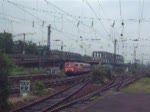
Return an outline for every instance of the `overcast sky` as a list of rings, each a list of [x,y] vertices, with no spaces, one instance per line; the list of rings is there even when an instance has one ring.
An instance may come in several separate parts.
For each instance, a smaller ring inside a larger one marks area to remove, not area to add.
[[[123,55],[126,62],[133,61],[134,57],[134,48],[137,47],[137,59],[142,60],[142,56],[145,62],[149,61],[150,52],[149,47],[150,49],[149,39],[150,41],[150,12],[150,1],[146,0],[0,0],[0,32],[6,31],[14,34],[27,33],[26,37],[26,41],[29,40],[43,45],[47,43],[47,26],[51,24],[52,27],[51,32],[51,49],[56,49],[60,50],[61,41],[63,41],[64,45],[64,51],[70,51],[83,54],[92,55],[92,51],[103,51],[114,52],[114,39],[118,39],[117,46],[117,54]],[[16,36],[13,40],[22,40],[23,36]],[[124,36],[120,37],[121,32]],[[123,20],[124,26],[121,25]],[[32,36],[28,34],[33,33]],[[133,41],[137,39],[140,41]],[[56,39],[60,41],[56,42]]]

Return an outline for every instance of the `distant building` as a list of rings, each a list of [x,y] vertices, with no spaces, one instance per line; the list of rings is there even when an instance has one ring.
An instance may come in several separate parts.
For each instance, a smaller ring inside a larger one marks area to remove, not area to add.
[[[114,64],[114,53],[107,52],[103,51],[93,51],[92,58],[93,61],[98,61],[103,64]],[[123,56],[116,54],[116,59],[115,64],[124,64],[124,60]]]

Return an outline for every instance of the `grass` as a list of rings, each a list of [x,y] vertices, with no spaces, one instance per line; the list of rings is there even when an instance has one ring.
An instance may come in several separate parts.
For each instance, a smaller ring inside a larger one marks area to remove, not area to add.
[[[29,73],[26,71],[13,71],[9,74],[11,74],[11,76],[14,76],[25,75]]]
[[[10,73],[12,77],[13,76],[17,76],[26,75],[31,74],[29,75],[40,74],[46,74],[48,72],[38,71],[39,70],[33,71],[28,71],[24,70],[26,71],[13,71]]]
[[[96,96],[94,96],[90,98],[90,100],[94,100],[98,97]]]
[[[21,67],[16,67],[15,69],[14,67],[10,73],[11,77],[12,76],[25,75],[29,73],[26,71]]]
[[[33,70],[31,69],[27,69],[22,67],[16,66],[14,66],[11,71],[10,74],[10,76],[16,76],[27,75],[31,74],[29,75],[43,74],[47,74],[47,70],[45,69],[39,69],[37,68]],[[64,70],[61,70],[58,74],[65,77],[66,75]]]
[[[30,71],[29,74],[46,74],[48,72],[39,70],[33,70],[35,71]]]
[[[150,78],[144,78],[142,79],[141,79],[134,84],[128,87],[121,90],[122,92],[129,93],[150,93]]]
[[[33,95],[24,97],[21,96],[17,97],[19,96],[15,97],[11,97],[7,100],[12,104],[14,104],[18,102],[23,102],[31,100],[36,99],[36,96],[31,96]]]
[[[102,84],[100,83],[95,84],[98,86],[102,86]]]
[[[20,67],[17,67],[13,68],[13,69],[10,74],[12,76],[16,76],[25,75],[32,74],[30,75],[39,74],[46,74],[47,72],[43,70],[34,70],[30,71],[32,70],[28,71],[30,70],[25,70],[24,68]]]

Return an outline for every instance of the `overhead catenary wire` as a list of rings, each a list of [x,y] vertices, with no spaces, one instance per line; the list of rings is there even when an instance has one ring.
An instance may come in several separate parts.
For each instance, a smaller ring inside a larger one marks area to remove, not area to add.
[[[9,0],[7,1],[14,5],[18,8],[22,10],[32,16],[38,20],[41,20],[39,21],[43,22],[43,20],[29,12],[22,8],[17,6],[17,5],[12,2],[10,2]],[[52,27],[52,29],[56,30],[57,31],[61,32],[61,31],[57,29]],[[73,35],[75,35],[70,33],[64,32],[73,36]],[[47,24],[48,24],[48,23],[47,22]]]
[[[45,1],[46,3],[51,5],[57,9],[61,11],[72,18],[78,21],[79,21],[79,20],[68,13],[55,5],[50,2],[46,0]],[[91,29],[91,27],[87,25],[82,22],[80,23],[87,27]],[[93,30],[93,29],[92,28],[92,30]]]
[[[121,0],[119,0],[120,13],[120,19],[122,20],[123,19],[122,14],[122,9]]]
[[[142,4],[141,15],[141,19],[143,19],[143,15],[144,5],[144,0],[143,0]]]
[[[109,21],[115,21],[113,20],[117,21],[121,21],[119,19],[115,19],[109,18],[105,15],[106,17],[106,18],[99,17],[97,18],[92,17],[80,16],[81,17],[79,18],[85,19],[89,19],[86,21],[91,21],[91,19],[97,20],[95,19],[99,20],[97,19]],[[40,11],[44,13],[51,13],[57,15],[55,14],[66,16],[68,16],[68,14],[63,14],[65,13],[56,12],[47,10],[39,9],[38,7],[38,11]],[[15,2],[16,5],[21,6],[24,8],[31,9],[29,10],[37,11],[37,9],[20,4],[16,3]],[[124,21],[139,22],[139,19],[134,18],[130,18],[128,19],[124,19]],[[145,22],[150,22],[150,19],[148,18],[144,18],[140,21]],[[70,14],[69,18],[70,16],[75,18],[77,19],[78,18],[80,17],[79,16],[77,16]],[[102,9],[104,13],[104,14],[106,14],[103,8]],[[74,20],[77,21],[79,20]]]
[[[113,20],[113,23],[110,23],[110,25],[109,26],[111,26],[111,31],[110,31],[110,34],[112,36],[112,41],[114,41],[114,40],[116,37],[118,35],[120,37],[120,34],[118,33],[118,30],[116,31],[116,29],[115,29],[115,24],[117,20],[115,19]],[[104,10],[101,4],[100,4],[99,0],[96,1],[98,2],[98,5],[103,12],[104,16],[106,17],[106,20],[108,17],[106,16],[106,12]],[[123,15],[121,14],[122,11],[120,11],[120,15]],[[109,23],[110,21],[108,21]],[[120,4],[121,7],[121,4]],[[118,34],[116,35],[116,34]],[[118,51],[120,51],[118,50]],[[112,24],[112,25],[111,25]]]
[[[139,16],[138,29],[138,38],[141,38],[141,23],[142,21],[141,20],[143,19],[143,15],[144,5],[144,0],[143,1],[141,5],[141,0],[139,0]]]
[[[16,6],[17,5],[12,3],[14,2],[11,2],[8,0],[8,2],[14,5],[18,8],[22,10],[28,14],[41,21],[43,20],[39,18],[31,13],[20,7]],[[56,31],[60,32],[64,34],[64,33],[67,34],[71,35],[72,36],[76,36],[72,34],[67,32],[62,32],[62,31],[52,27],[52,29],[54,29]],[[70,38],[71,38],[71,37],[70,36]],[[72,37],[72,39],[73,39],[73,38]]]
[[[99,20],[97,19],[103,20],[112,21],[110,20],[114,21],[112,20],[119,21],[119,19],[115,19],[109,18],[107,17],[105,12],[102,6],[100,6],[104,13],[106,17],[106,18],[99,17],[98,19],[93,17],[89,17],[83,16],[79,18],[86,19],[90,19],[87,21],[91,21],[91,19],[97,20],[95,19]],[[45,13],[51,13],[57,15],[55,14],[61,15],[63,15],[66,16],[64,15],[68,16],[68,14],[57,12],[47,10],[41,9],[38,7],[38,11]],[[34,8],[27,6],[21,4],[15,3],[16,5],[21,6],[24,8],[31,9],[29,10],[37,11],[37,8]],[[125,20],[124,18],[124,21],[129,21],[133,22],[135,22],[133,21],[138,22],[138,19],[132,18],[127,19]],[[74,16],[76,15],[69,14],[69,17],[71,17],[71,16],[77,19],[78,18],[80,17],[78,16]],[[143,17],[143,20],[148,21],[150,21],[150,19],[149,18],[145,19]]]
[[[86,2],[89,7],[96,17],[99,21],[102,26],[104,30],[107,34],[108,36],[109,34],[109,33],[106,29],[102,22],[101,23],[100,19],[98,19],[98,16],[92,7],[87,0],[86,1]]]
[[[111,21],[107,21],[109,22],[108,26],[110,27],[110,36],[112,40],[112,42],[113,42],[116,35],[115,34],[119,35],[118,30],[117,32],[114,26],[115,26],[115,20],[112,19]],[[97,0],[99,8],[100,8],[100,11],[101,9],[103,13],[107,20],[108,20],[110,19],[106,16],[106,12],[105,12],[103,7],[102,6],[99,0]],[[113,21],[113,24],[110,22]],[[99,14],[101,17],[100,13]]]
[[[27,24],[21,21],[29,22],[27,23],[29,23],[29,27],[33,29],[32,26],[32,22],[34,21],[35,26],[45,30],[47,26],[47,24],[52,23],[53,28],[51,29],[55,28],[54,32],[52,32],[54,35],[58,33],[56,32],[60,32],[59,35],[62,35],[64,40],[70,39],[73,40],[72,43],[75,43],[76,39],[79,44],[82,44],[83,41],[86,41],[85,43],[88,44],[88,40],[87,42],[86,39],[88,37],[90,41],[90,38],[94,38],[94,34],[95,32],[90,29],[89,29],[90,31],[87,30],[83,28],[82,23],[80,24],[78,28],[76,28],[77,23],[79,20],[79,16],[81,21],[91,27],[92,26],[92,22],[94,22],[94,24],[93,26],[98,29],[96,25],[97,20],[100,19],[102,23],[106,21],[108,22],[105,24],[106,26],[109,21],[110,22],[112,26],[114,21],[115,21],[115,29],[120,32],[120,28],[117,27],[118,22],[120,20],[119,18],[113,19],[113,17],[108,18],[104,16],[104,17],[86,17],[86,15],[76,15],[72,13],[70,13],[71,15],[78,19],[78,20],[73,19],[68,16],[64,13],[60,11],[55,10],[50,12],[51,6],[49,9],[45,7],[45,13],[43,13],[41,8],[43,7],[40,4],[38,8],[38,10],[39,11],[35,10],[36,12],[29,10],[28,9],[24,7],[25,10],[40,18],[42,20],[35,19],[35,17],[31,16],[33,17],[31,20],[30,15],[28,15],[25,11],[26,17],[19,15],[11,13],[8,12],[4,13],[1,10],[2,14],[0,15],[2,18],[4,14],[5,14],[5,18],[10,20],[8,20],[4,21],[3,24],[7,23],[7,25],[11,26],[11,20],[14,26],[15,24],[17,29],[18,25],[13,23],[16,23],[12,21],[15,21],[20,23],[18,24],[23,24],[27,26],[28,24]],[[134,43],[138,43],[138,41],[133,41],[137,39],[139,39],[134,36],[135,34],[136,33],[137,36],[137,30],[134,34],[130,35],[125,31],[125,37],[128,37],[126,42],[129,42],[130,44]],[[144,18],[142,17],[143,13],[141,13],[145,11],[142,3],[141,1],[141,6],[140,19],[141,23],[143,22],[147,22],[150,20],[144,16]],[[125,18],[123,19],[126,24],[126,21],[131,22],[139,22],[139,18],[134,18]],[[53,20],[51,22],[51,19],[48,19],[51,15],[52,19],[54,16],[55,15],[56,15],[55,22],[57,26],[58,27],[53,26],[54,22]],[[75,32],[71,32],[71,30],[67,31],[67,27],[68,25],[74,27]],[[144,41],[142,36],[144,35],[146,37],[146,34],[140,33],[143,35],[139,36],[141,37],[139,42]],[[41,15],[40,17],[41,13],[43,15],[45,14],[47,19],[48,20],[45,20]],[[80,35],[84,37],[82,43],[79,37]],[[75,31],[77,30],[75,29],[79,29],[81,30],[79,33]],[[100,35],[96,33],[97,38],[100,38]],[[94,7],[93,4],[89,4],[92,5],[95,11],[97,7]],[[65,25],[63,29],[61,25],[62,23]],[[7,6],[7,3],[5,3],[5,7],[7,7],[10,5]],[[100,11],[95,13],[99,16],[98,13],[102,11]],[[126,6],[123,3],[122,1],[122,6]],[[61,18],[62,17],[63,14],[63,23]],[[107,44],[102,46],[105,48]],[[35,5],[35,9],[37,9],[36,4]],[[118,7],[116,7],[119,13]],[[128,28],[127,24],[125,28]],[[89,35],[85,35],[88,33],[89,31]],[[103,8],[104,11],[105,7],[99,9],[101,9]],[[133,40],[128,39],[129,37]],[[49,5],[45,5],[48,7],[49,7]],[[54,14],[49,14],[52,12]],[[124,47],[124,49],[126,45],[125,43]],[[20,9],[18,12],[20,13]],[[112,46],[111,44],[108,46]],[[122,47],[120,44],[120,48]],[[146,47],[148,46],[144,46],[142,47]],[[95,49],[94,47],[91,49]],[[92,42],[96,43],[95,41]],[[52,2],[50,0],[48,1]],[[12,14],[14,15],[12,16],[11,14]],[[104,32],[102,31],[101,31],[102,33]],[[58,36],[59,38],[61,37],[59,36]],[[12,1],[14,0],[9,0]],[[22,4],[25,5],[27,4]],[[28,4],[27,7],[29,6]],[[54,9],[53,6],[52,8]],[[16,19],[19,18],[21,19]],[[90,23],[85,23],[88,22]],[[136,24],[138,23],[133,23]],[[103,38],[102,41],[104,40]],[[104,39],[107,40],[109,39]],[[18,1],[17,3],[19,3]],[[44,5],[43,3],[42,5]],[[101,5],[103,6],[103,4]],[[6,8],[5,9],[6,12]],[[11,15],[12,17],[10,17]],[[5,29],[7,29],[6,27]],[[123,40],[125,40],[124,38]],[[106,11],[107,13],[107,10]],[[38,13],[38,16],[37,14]],[[7,15],[9,16],[6,16]],[[15,17],[17,18],[14,18]],[[60,23],[57,23],[58,22]],[[9,28],[10,30],[10,27]],[[84,32],[81,32],[82,31]],[[46,35],[46,32],[45,33]],[[92,36],[89,36],[90,35]],[[75,37],[77,38],[74,38]]]
[[[18,6],[20,8],[25,10],[26,13],[26,10],[24,8],[27,6],[24,6],[24,5],[12,2],[10,3],[13,3],[13,5]],[[35,11],[37,10],[35,8],[27,7],[27,8],[31,9]],[[50,11],[43,10],[41,11],[46,12],[50,13],[48,12]],[[68,19],[66,20],[71,22],[69,23],[71,23],[73,22]],[[60,13],[58,14],[60,14],[64,16],[64,14]],[[102,35],[100,32],[98,33],[101,35]],[[39,18],[37,17],[36,17],[37,20]],[[43,21],[46,22],[50,22],[48,21]],[[34,14],[31,15],[32,17],[33,15]],[[75,19],[76,21],[78,20],[76,19]],[[36,22],[35,19],[34,22]],[[94,31],[96,31],[95,28]],[[10,2],[9,0],[8,1]],[[35,14],[34,16],[35,17]],[[72,15],[71,16],[72,18]],[[69,17],[70,17],[70,16],[69,15]],[[41,20],[40,19],[40,21],[41,21]],[[63,20],[63,22],[64,22],[64,21]],[[81,23],[82,25],[82,22]],[[82,32],[83,32],[83,31],[82,30]]]
[[[107,17],[105,12],[99,1],[100,0],[97,0],[98,4],[98,5],[103,12],[103,13],[105,16],[107,20],[109,20],[108,17]]]
[[[23,11],[27,12],[29,14],[39,20],[42,21],[42,20],[34,15],[23,9]],[[58,29],[52,28],[55,30],[60,32]],[[14,5],[15,5],[15,4],[14,3]],[[20,8],[20,7],[19,6],[19,8]],[[22,8],[21,7],[21,9],[22,9]]]
[[[141,0],[139,0],[139,16],[138,29],[137,36],[138,34],[138,39],[142,38],[141,37],[141,22],[143,14],[144,6],[144,0],[143,1],[142,3]],[[139,42],[136,44],[141,44]],[[138,48],[139,50],[139,46],[137,46]]]
[[[46,0],[45,1],[46,3],[54,7],[64,13],[78,22],[77,25],[78,27],[78,24],[82,24],[82,25],[87,27],[97,33],[101,35],[99,32],[98,33],[94,27],[91,27],[85,24],[81,21],[70,14],[58,7],[50,2]],[[108,35],[107,34],[107,36],[108,36]]]
[[[93,8],[87,0],[86,1],[86,3],[95,16],[98,20],[100,24],[103,28],[105,32],[107,35],[106,37],[110,35],[110,34],[106,29],[104,25],[99,18],[97,14],[94,10]],[[108,40],[110,40],[109,37]],[[99,15],[101,16],[100,13]],[[106,49],[107,51],[107,48]]]

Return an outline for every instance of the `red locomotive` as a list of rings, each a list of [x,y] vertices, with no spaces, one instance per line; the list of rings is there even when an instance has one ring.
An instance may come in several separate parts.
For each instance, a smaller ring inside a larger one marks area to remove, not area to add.
[[[80,74],[85,73],[87,73],[91,71],[91,65],[87,63],[75,62],[66,62],[65,65],[65,72],[68,76]]]

